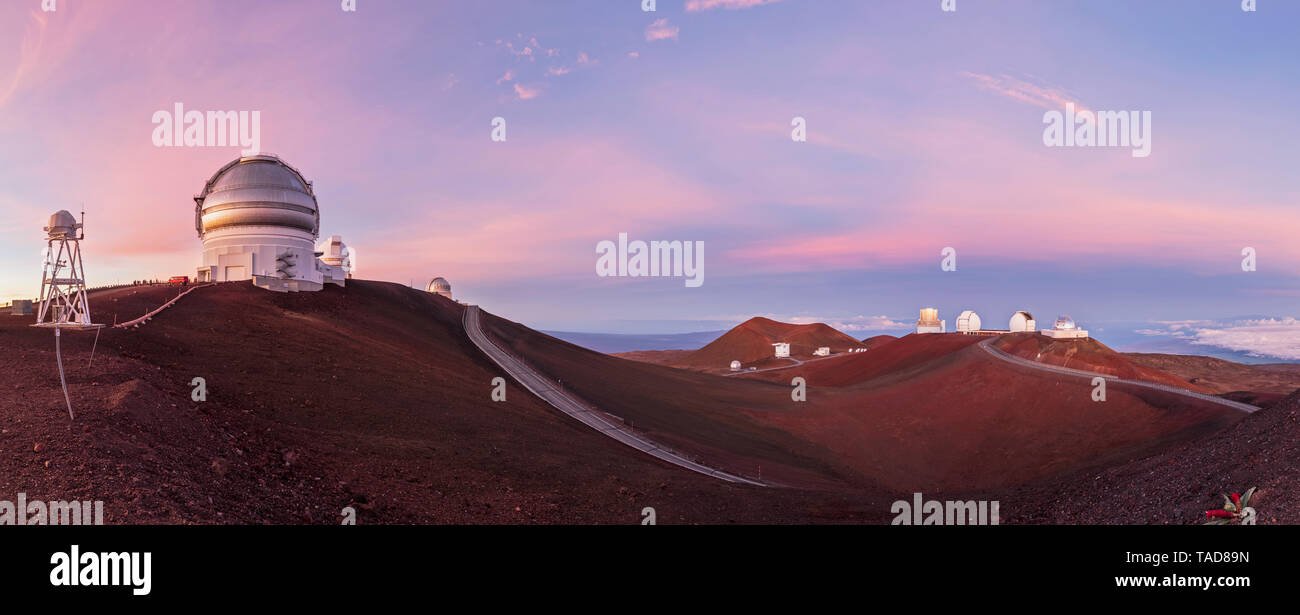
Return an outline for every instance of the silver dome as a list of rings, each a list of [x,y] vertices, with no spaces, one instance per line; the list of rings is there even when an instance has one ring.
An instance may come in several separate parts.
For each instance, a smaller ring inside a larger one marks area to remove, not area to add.
[[[1055,324],[1055,329],[1060,330],[1076,329],[1076,324],[1069,315],[1068,315],[1058,317],[1058,318]]]
[[[48,224],[43,230],[47,231],[49,238],[58,238],[62,237],[75,238],[76,234],[76,230],[79,226],[74,216],[69,212],[65,210],[61,210],[50,216]]]
[[[451,285],[447,280],[441,277],[437,277],[430,281],[426,287],[426,292],[437,293],[451,293]]]
[[[202,193],[195,197],[196,229],[200,237],[215,229],[242,226],[274,226],[292,228],[308,232],[314,237],[319,235],[319,210],[312,186],[298,171],[272,154],[243,157],[227,164],[217,171],[206,184]]]

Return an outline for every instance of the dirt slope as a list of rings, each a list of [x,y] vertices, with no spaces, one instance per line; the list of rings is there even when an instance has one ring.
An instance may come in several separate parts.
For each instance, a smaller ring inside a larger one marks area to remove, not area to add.
[[[706,451],[724,467],[742,468],[761,459],[767,474],[806,479],[793,470],[816,470],[816,459],[847,482],[880,485],[896,491],[960,491],[1015,484],[1115,461],[1231,425],[1242,414],[1213,404],[1140,388],[1112,387],[1104,406],[1092,401],[1090,383],[1008,364],[971,345],[985,338],[954,335],[910,336],[861,354],[836,357],[800,367],[768,373],[773,383],[750,377],[725,378],[633,362],[584,351],[505,321],[496,321],[495,334],[541,369],[590,401],[632,421],[638,427],[691,450]],[[789,380],[793,372],[824,369],[848,373],[832,387],[810,374],[807,402],[792,401]],[[803,443],[798,456],[787,456],[767,446],[780,440]],[[863,377],[865,368],[875,369],[875,377]]]
[[[30,328],[31,317],[0,317],[0,498],[103,499],[109,523],[337,523],[343,506],[356,507],[360,523],[638,523],[643,506],[656,506],[659,523],[876,521],[887,516],[887,504],[866,504],[858,493],[809,494],[727,484],[669,466],[596,433],[512,387],[506,403],[489,400],[490,382],[499,373],[462,334],[459,304],[394,284],[352,280],[345,289],[330,286],[318,293],[275,294],[236,282],[197,290],[138,330],[104,330],[93,366],[86,367],[94,334],[65,334],[64,353],[77,421],[71,423],[62,404],[50,332]],[[176,289],[156,287],[119,290],[90,298],[96,318],[135,317],[175,296]],[[207,380],[207,402],[193,402],[189,383],[196,376]]]
[[[1145,366],[1111,349],[1093,338],[1059,340],[1036,333],[1015,333],[1000,336],[994,343],[996,347],[1012,355],[1053,365],[1106,374],[1120,378],[1146,381],[1175,386],[1203,393],[1213,393],[1214,391],[1155,368]]]
[[[1185,355],[1126,353],[1126,357],[1141,365],[1166,372],[1192,384],[1205,388],[1217,394],[1241,391],[1265,394],[1274,401],[1289,394],[1300,387],[1300,364],[1276,364],[1248,365],[1210,357]]]
[[[714,369],[726,369],[732,360],[738,360],[747,366],[774,355],[773,343],[786,342],[791,343],[791,356],[809,358],[818,347],[829,347],[833,353],[843,352],[851,348],[863,347],[859,341],[822,323],[801,325],[784,323],[761,317],[755,317],[737,326],[707,345],[692,353],[678,363],[679,367]]]
[[[1011,523],[1100,524],[1195,524],[1205,522],[1205,510],[1222,507],[1221,493],[1244,492],[1252,486],[1260,489],[1253,502],[1259,524],[1300,524],[1300,412],[1300,389],[1275,405],[1256,412],[1227,429],[1130,462],[1098,471],[1081,472],[1050,484],[1031,485],[1002,496],[1002,509]]]

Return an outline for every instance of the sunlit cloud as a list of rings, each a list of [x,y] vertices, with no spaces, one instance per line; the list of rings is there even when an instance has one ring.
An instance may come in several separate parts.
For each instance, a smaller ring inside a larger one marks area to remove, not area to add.
[[[722,8],[723,9],[734,10],[750,8],[779,2],[781,0],[688,0],[685,7],[687,12],[694,12],[705,11]]]
[[[650,42],[669,39],[677,39],[679,31],[677,26],[669,24],[667,17],[653,21],[645,30],[645,39]]]
[[[522,100],[529,100],[535,98],[541,94],[541,89],[536,87],[525,86],[516,82],[514,85],[514,90],[519,98]]]

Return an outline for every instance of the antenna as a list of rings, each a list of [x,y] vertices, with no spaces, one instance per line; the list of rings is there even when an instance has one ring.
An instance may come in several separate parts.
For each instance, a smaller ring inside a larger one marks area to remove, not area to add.
[[[71,420],[75,420],[66,383],[61,356],[61,333],[62,329],[79,330],[98,330],[104,325],[92,323],[86,296],[84,268],[79,243],[84,237],[84,208],[80,223],[68,212],[62,209],[51,216],[48,225],[44,229],[47,233],[47,246],[44,257],[40,298],[40,307],[34,327],[54,328],[56,347],[56,357],[62,386]]]

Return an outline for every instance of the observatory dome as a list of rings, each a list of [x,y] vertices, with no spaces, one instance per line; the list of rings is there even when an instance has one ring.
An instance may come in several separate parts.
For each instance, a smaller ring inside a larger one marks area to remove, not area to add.
[[[310,233],[313,239],[319,234],[319,214],[317,202],[310,182],[306,181],[298,171],[272,155],[258,155],[240,158],[222,167],[207,183],[201,195],[196,198],[196,229],[201,237],[214,230],[242,226],[272,226],[296,229]]]
[[[440,277],[436,277],[427,284],[426,289],[427,292],[437,294],[452,299],[452,292],[450,283],[444,278]]]
[[[203,261],[196,273],[196,281],[227,281],[252,280],[257,286],[278,291],[319,291],[325,282],[341,285],[346,276],[341,266],[317,260],[315,241],[319,234],[319,208],[312,184],[296,169],[275,155],[260,154],[239,158],[224,165],[206,182],[201,193],[195,197],[195,228],[203,242]]]
[[[1058,330],[1069,330],[1077,328],[1076,324],[1069,315],[1059,316],[1056,322],[1054,328]]]
[[[977,313],[971,310],[965,310],[958,315],[957,322],[957,330],[960,332],[972,332],[981,330],[981,320]]]
[[[1032,331],[1036,329],[1036,322],[1032,314],[1026,311],[1018,311],[1010,318],[1009,330],[1012,332],[1017,332]]]

